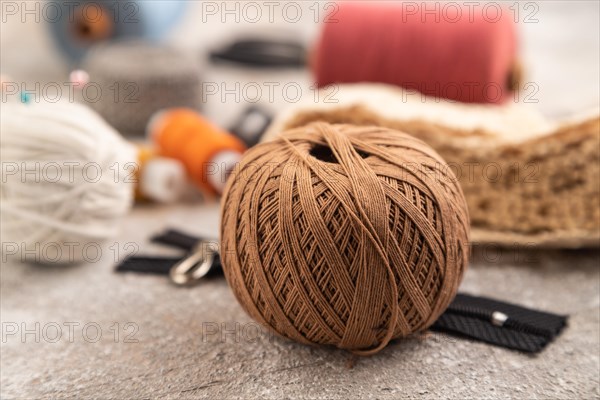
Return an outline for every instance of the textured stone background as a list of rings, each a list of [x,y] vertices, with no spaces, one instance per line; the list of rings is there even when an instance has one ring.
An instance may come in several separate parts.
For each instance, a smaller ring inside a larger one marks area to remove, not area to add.
[[[2,264],[0,271],[1,316],[3,331],[11,323],[31,329],[39,322],[42,333],[54,336],[53,324],[61,326],[63,336],[56,344],[30,334],[3,337],[0,350],[0,397],[5,398],[71,398],[75,397],[130,398],[164,397],[169,398],[381,398],[598,398],[600,359],[600,253],[596,250],[568,251],[475,249],[473,261],[460,290],[572,316],[566,331],[540,355],[532,356],[440,335],[395,342],[375,357],[356,359],[344,352],[298,345],[256,331],[257,327],[240,309],[223,279],[215,279],[189,289],[173,288],[165,277],[114,274],[113,252],[105,248],[103,260],[93,263],[62,268],[24,265],[11,261]],[[599,38],[597,2],[563,3],[539,3],[538,24],[522,25],[524,59],[531,79],[540,85],[539,103],[533,105],[551,117],[564,117],[584,108],[598,105]],[[121,248],[130,241],[140,244],[140,252],[169,252],[165,249],[145,244],[149,236],[170,226],[208,237],[215,237],[218,225],[217,204],[137,207],[124,223],[122,234],[112,242]],[[26,24],[2,24],[2,70],[18,79],[39,79],[40,74],[63,77],[64,67],[41,37],[43,28]],[[255,76],[240,76],[238,71],[205,71],[215,79],[259,79]],[[208,114],[225,121],[228,104],[210,104]],[[190,48],[195,36],[178,34],[173,41]],[[195,32],[209,28],[189,23],[180,29]],[[225,324],[228,330],[208,335],[206,329]],[[71,341],[66,323],[78,323]],[[88,323],[98,324],[87,329],[87,341],[81,329]],[[95,343],[96,326],[102,330],[102,337]],[[132,344],[125,337],[136,328]],[[308,27],[305,36],[309,38],[315,27]],[[302,81],[305,75],[290,78]]]
[[[113,253],[106,249],[106,259],[94,264],[62,268],[6,264],[2,266],[2,322],[25,323],[30,330],[39,321],[41,331],[46,325],[49,339],[56,335],[49,325],[54,322],[62,326],[63,339],[57,343],[49,343],[41,336],[38,344],[30,333],[23,342],[20,335],[8,336],[2,344],[0,371],[3,398],[40,397],[81,397],[134,398],[151,397],[261,398],[440,398],[592,398],[598,396],[600,255],[597,251],[540,251],[504,250],[489,247],[475,249],[473,262],[461,287],[461,291],[510,301],[571,316],[567,330],[541,354],[533,356],[440,335],[395,342],[375,357],[355,359],[343,351],[309,347],[274,338],[263,332],[241,310],[223,279],[215,279],[189,289],[174,288],[164,277],[114,274]],[[141,253],[162,252],[158,247],[144,245],[147,235],[169,226],[188,226],[187,221],[194,221],[194,233],[208,235],[217,222],[216,215],[217,205],[203,207],[139,208],[129,217],[123,234],[115,241],[121,245],[130,242],[141,243]],[[129,321],[140,329],[133,336],[139,343],[127,343],[124,328]],[[92,321],[102,329],[102,338],[94,344],[96,330],[91,326],[84,337],[83,326]],[[70,344],[66,322],[78,323]],[[120,334],[116,343],[113,330],[115,322],[119,324]],[[215,335],[210,328],[220,327]]]

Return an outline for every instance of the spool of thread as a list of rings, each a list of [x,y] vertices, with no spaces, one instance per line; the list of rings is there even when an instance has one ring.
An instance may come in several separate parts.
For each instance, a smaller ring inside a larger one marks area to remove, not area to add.
[[[471,103],[502,103],[519,86],[520,72],[517,61],[517,41],[513,16],[510,11],[495,4],[494,8],[480,7],[473,10],[466,5],[451,3],[449,7],[442,2],[428,4],[383,2],[374,4],[349,2],[340,2],[338,8],[323,25],[320,39],[312,54],[311,65],[318,87],[336,83],[375,82],[392,84],[419,91],[430,96],[441,97]]]
[[[262,143],[248,150],[228,181],[222,203],[221,253],[223,268],[228,282],[241,305],[253,318],[280,335],[302,343],[332,345],[364,355],[380,351],[390,340],[424,330],[433,323],[453,299],[468,261],[468,241],[469,221],[466,203],[457,181],[447,164],[427,145],[411,136],[384,128],[316,123],[286,132],[273,141]]]
[[[78,90],[79,98],[88,104],[99,113],[123,135],[142,134],[151,116],[160,110],[172,107],[181,107],[200,108],[201,90],[198,65],[195,60],[170,47],[154,45],[137,41],[129,41],[119,43],[96,46],[83,61],[82,68],[89,76],[90,84],[84,85]]]
[[[183,109],[173,109],[160,112],[152,118],[148,126],[148,135],[156,145],[160,154],[164,156],[176,159],[182,162],[193,182],[206,192],[218,195],[222,193],[229,173],[239,161],[245,149],[244,145],[239,139],[214,125],[193,110]]]
[[[135,149],[121,138],[115,131],[94,112],[84,105],[69,103],[43,103],[33,102],[26,104],[16,102],[3,104],[1,124],[0,152],[2,157],[2,180],[0,184],[3,250],[8,254],[20,256],[21,260],[43,263],[66,263],[92,259],[97,256],[102,242],[116,234],[122,217],[128,212],[133,198],[133,185],[127,183],[128,172],[123,169],[125,165],[135,161]]]
[[[45,7],[45,20],[49,22],[52,34],[61,50],[73,61],[79,61],[95,44],[134,38],[143,39],[156,42],[162,38],[176,23],[183,16],[185,8],[185,0],[159,0],[147,1],[133,0],[125,2],[110,0],[82,0],[75,2],[68,0],[53,0],[50,5]]]
[[[182,198],[187,188],[187,177],[185,169],[182,163],[174,159],[159,156],[154,149],[147,146],[140,146],[138,149],[138,164],[137,173],[136,200],[141,201],[149,200],[162,203],[172,203]]]

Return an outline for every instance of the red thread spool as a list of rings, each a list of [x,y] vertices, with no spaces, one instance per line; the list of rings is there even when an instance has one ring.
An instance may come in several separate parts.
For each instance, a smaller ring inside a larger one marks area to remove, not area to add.
[[[161,155],[177,159],[183,163],[191,179],[204,191],[214,194],[221,194],[224,188],[226,179],[229,173],[236,165],[245,149],[244,144],[237,138],[214,125],[193,110],[180,108],[160,112],[152,118],[148,126],[148,134],[156,144]]]
[[[336,11],[332,13],[323,25],[321,37],[314,51],[311,65],[319,87],[334,83],[377,82],[392,84],[419,91],[427,95],[452,99],[464,102],[485,103],[501,103],[518,87],[519,71],[516,59],[516,35],[513,14],[507,9],[497,5],[472,7],[456,3],[396,3],[374,4],[343,2]]]

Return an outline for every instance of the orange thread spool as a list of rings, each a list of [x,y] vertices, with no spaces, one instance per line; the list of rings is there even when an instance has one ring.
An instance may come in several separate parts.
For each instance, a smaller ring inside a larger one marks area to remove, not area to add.
[[[206,192],[214,194],[222,194],[227,176],[237,163],[246,149],[244,145],[239,139],[216,126],[191,109],[180,108],[160,112],[152,118],[148,126],[148,134],[156,144],[161,155],[177,159],[182,162],[193,182]]]

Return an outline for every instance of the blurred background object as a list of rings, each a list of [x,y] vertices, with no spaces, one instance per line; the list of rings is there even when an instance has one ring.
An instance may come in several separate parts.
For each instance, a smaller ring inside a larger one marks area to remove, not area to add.
[[[127,168],[135,169],[135,148],[127,142],[97,114],[84,105],[65,102],[51,103],[25,103],[15,102],[2,104],[1,132],[2,180],[0,185],[2,228],[2,242],[15,244],[17,252],[13,254],[36,263],[69,263],[80,262],[85,259],[82,250],[100,245],[117,234],[125,216],[129,212],[133,198],[133,181]]]
[[[343,2],[327,18],[332,21],[324,23],[319,39],[311,54],[311,66],[318,86],[347,83],[376,82],[392,84],[418,91],[427,95],[471,103],[501,103],[509,99],[520,86],[520,68],[517,59],[518,42],[516,32],[516,25],[508,8],[499,6],[489,13],[472,12],[468,6],[455,3],[433,3],[432,16],[425,14],[416,3],[390,2],[375,5],[365,2]]]
[[[149,139],[155,144],[159,154],[178,160],[184,165],[192,181],[205,192],[214,195],[220,195],[223,191],[228,175],[240,160],[242,153],[247,149],[240,139],[221,129],[191,109],[175,108],[162,111],[152,117],[147,128]]]
[[[98,112],[123,135],[143,135],[147,124],[153,114],[165,108],[176,107],[188,107],[194,109],[201,109],[201,77],[197,58],[172,47],[134,40],[98,45],[91,49],[82,62],[82,68],[89,76],[89,82],[77,91],[79,99],[85,102]]]
[[[274,112],[282,108],[288,100],[296,100],[292,92],[285,98],[283,88],[289,83],[297,84],[305,94],[310,92],[313,82],[307,70],[295,71],[291,70],[240,68],[230,65],[211,65],[208,61],[208,54],[252,33],[253,37],[296,41],[309,50],[319,37],[325,15],[332,10],[324,3],[317,7],[309,2],[296,2],[284,13],[285,1],[269,12],[269,6],[258,3],[260,15],[242,2],[233,2],[227,6],[221,3],[194,1],[186,2],[182,11],[171,13],[159,12],[159,16],[172,15],[170,29],[160,29],[160,42],[180,49],[200,61],[204,87],[215,88],[202,98],[204,115],[222,126],[231,126],[246,107],[241,100],[253,100],[267,111]],[[518,23],[516,27],[520,42],[518,55],[524,70],[521,102],[529,103],[550,118],[563,117],[598,105],[598,89],[600,82],[597,72],[600,65],[598,51],[600,40],[593,32],[598,32],[599,3],[586,1],[552,2],[503,3]],[[42,1],[21,2],[3,2],[3,22],[0,43],[4,55],[0,61],[2,73],[11,75],[16,82],[26,82],[33,91],[35,83],[63,82],[74,65],[49,33],[51,20],[24,13],[25,3],[28,10],[38,10],[40,14],[50,2]],[[248,86],[248,95],[234,95],[232,91],[240,92],[248,83],[258,83],[263,95],[255,97]],[[140,7],[136,14],[141,21],[144,17],[145,8],[171,1],[139,1]],[[264,82],[278,82],[270,99]],[[301,10],[298,19],[292,19],[296,6]],[[574,29],[571,21],[578,21],[578,26],[586,29]],[[549,32],[554,32],[552,40],[548,39]],[[475,10],[480,12],[485,3]],[[50,17],[52,9],[47,8]],[[227,106],[221,101],[227,99]],[[228,6],[229,14],[224,12]]]
[[[284,2],[273,5],[239,2],[132,1],[128,2],[48,1],[3,4],[2,50],[10,55],[1,59],[2,73],[11,76],[4,85],[3,96],[33,101],[74,96],[101,114],[120,133],[141,141],[151,117],[161,110],[183,107],[203,114],[196,116],[218,130],[229,131],[250,147],[256,143],[273,117],[297,103],[339,103],[335,90],[324,96],[316,87],[349,80],[377,80],[407,86],[413,79],[422,85],[416,89],[428,92],[431,81],[451,84],[473,80],[509,86],[500,99],[523,111],[533,109],[551,123],[598,107],[598,51],[600,40],[593,35],[575,36],[567,20],[577,18],[589,28],[598,30],[597,3],[578,2],[538,4],[483,3],[476,5],[471,19],[470,10],[447,3],[432,3],[419,20],[413,3],[368,2],[313,3]],[[201,189],[213,194],[217,181],[207,185],[188,161],[180,160]],[[539,30],[564,32],[550,47],[539,35]],[[447,12],[441,20],[431,13],[448,9],[463,15],[458,24],[448,20],[453,14]],[[192,162],[209,163],[218,152],[207,154]],[[207,130],[198,125],[197,137],[212,137]],[[517,64],[523,64],[523,79],[515,79]],[[473,120],[478,113],[470,109],[462,119]],[[437,119],[433,110],[422,115],[425,119]],[[218,160],[229,165],[236,157]],[[466,101],[476,100],[457,96],[445,96]],[[234,154],[245,147],[236,142]],[[75,40],[65,47],[65,37]],[[58,9],[63,19],[53,17]],[[76,71],[66,78],[74,66]]]
[[[145,39],[153,42],[157,42],[163,39],[165,34],[175,25],[184,14],[186,1],[182,0],[123,1],[105,0],[84,0],[75,2],[67,0],[52,0],[43,6],[53,36],[61,50],[74,62],[79,61],[91,47],[97,44],[134,38]]]
[[[226,61],[250,66],[265,67],[303,67],[305,63],[306,50],[302,44],[291,41],[280,41],[261,39],[241,39],[220,50],[211,51],[211,59],[214,61]]]
[[[136,189],[136,199],[140,201],[154,201],[162,203],[173,203],[182,199],[187,190],[187,177],[185,169],[182,163],[176,159],[161,157],[152,146],[146,145],[138,145],[138,158],[137,162],[138,166],[136,173],[137,184]]]

